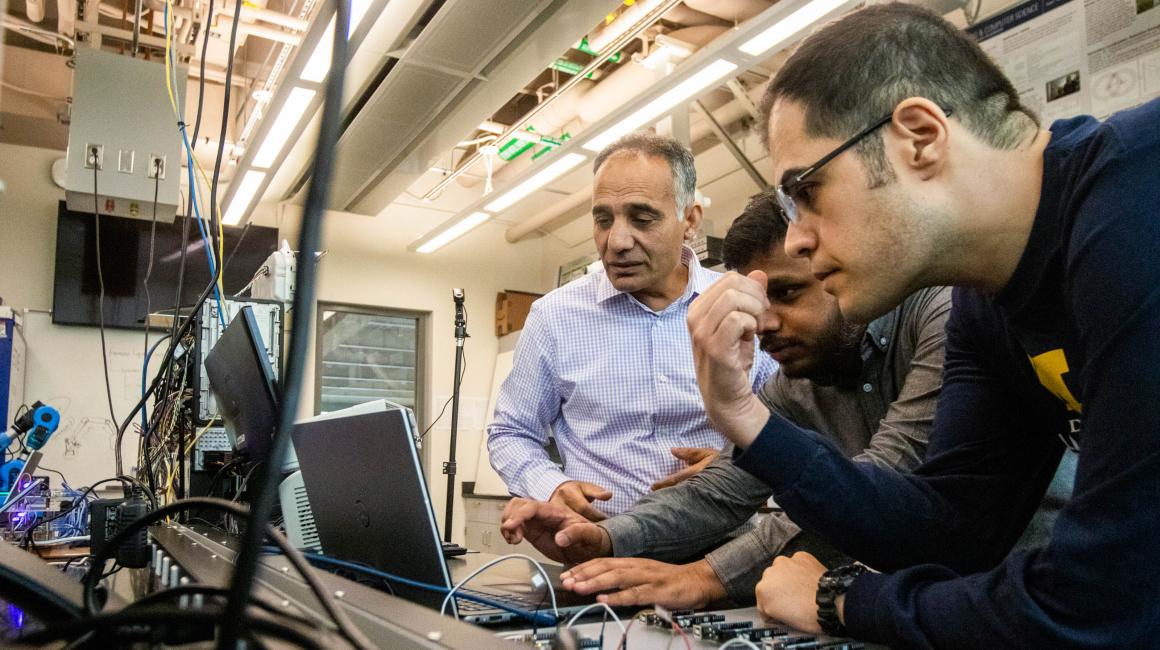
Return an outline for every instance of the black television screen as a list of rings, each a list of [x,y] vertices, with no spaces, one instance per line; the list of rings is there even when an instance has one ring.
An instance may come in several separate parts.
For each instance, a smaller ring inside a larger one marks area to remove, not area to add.
[[[104,321],[107,328],[144,328],[146,297],[143,285],[148,267],[151,221],[102,215],[100,219],[101,268],[105,290]],[[69,211],[62,200],[59,205],[53,300],[53,323],[76,325],[98,325],[100,286],[98,282],[95,221],[92,213]],[[223,278],[225,295],[232,295],[244,287],[278,245],[277,228],[251,226],[243,239],[241,227],[225,227],[223,244],[227,261]],[[149,279],[149,309],[154,312],[171,311],[175,305],[184,217],[179,217],[172,223],[156,223],[153,266]],[[181,306],[192,306],[211,278],[205,248],[195,223],[191,222],[187,251]]]

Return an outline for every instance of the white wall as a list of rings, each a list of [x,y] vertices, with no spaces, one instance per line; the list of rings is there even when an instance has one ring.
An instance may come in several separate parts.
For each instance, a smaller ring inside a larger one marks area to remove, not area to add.
[[[430,256],[406,252],[406,242],[447,216],[416,207],[377,218],[329,214],[324,233],[324,246],[328,251],[320,266],[318,300],[430,311],[427,378],[428,418],[433,417],[452,390],[454,356],[452,287],[466,289],[470,336],[465,347],[468,363],[463,385],[457,448],[458,480],[473,481],[497,348],[494,326],[494,294],[505,289],[540,291],[541,242],[533,240],[512,246],[504,242],[502,224],[487,224]],[[49,166],[62,152],[0,144],[0,177],[8,188],[0,197],[0,298],[18,309],[31,309],[26,324],[29,353],[25,398],[47,401],[61,407],[64,425],[45,447],[44,465],[64,471],[75,486],[114,475],[112,448],[97,328],[53,326],[47,311],[51,309],[57,209],[64,192],[51,183]],[[113,399],[119,418],[124,416],[139,397],[140,365],[143,360],[143,333],[111,330],[106,333],[110,351]],[[440,471],[448,450],[451,408],[428,436],[426,469],[437,514],[442,522],[446,480]],[[284,237],[296,241],[297,221],[292,215],[279,219],[268,214],[259,219],[265,225],[280,225]],[[303,412],[313,412],[313,357],[309,363]],[[454,536],[461,542],[465,518],[458,489]],[[125,467],[135,463],[136,436],[126,436]]]

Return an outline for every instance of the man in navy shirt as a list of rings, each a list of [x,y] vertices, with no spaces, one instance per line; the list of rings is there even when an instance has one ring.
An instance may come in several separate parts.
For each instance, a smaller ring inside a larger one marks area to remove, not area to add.
[[[792,519],[883,574],[850,568],[828,572],[807,553],[776,560],[757,588],[762,613],[798,627],[848,634],[901,647],[1156,647],[1160,621],[1160,258],[1160,100],[1113,116],[1103,123],[1089,117],[1060,120],[1044,131],[1006,78],[969,37],[926,10],[909,5],[875,5],[849,15],[808,38],[770,84],[762,104],[780,200],[790,222],[786,252],[805,258],[849,319],[870,321],[922,286],[957,284],[947,335],[944,381],[926,460],[909,476],[850,461],[830,442],[769,411],[750,393],[746,375],[766,298],[762,273],[730,274],[694,302],[688,317],[699,381],[711,421],[742,450],[735,462],[765,481]],[[1012,551],[1067,446],[1080,450],[1074,491],[1045,547]]]

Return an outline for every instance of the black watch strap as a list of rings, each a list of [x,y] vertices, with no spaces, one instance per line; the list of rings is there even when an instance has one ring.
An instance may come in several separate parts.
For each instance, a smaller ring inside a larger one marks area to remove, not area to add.
[[[846,636],[846,629],[839,618],[836,606],[836,599],[846,592],[855,579],[867,571],[865,566],[858,564],[851,564],[827,571],[819,580],[816,594],[817,614],[818,623],[825,633],[832,636]]]

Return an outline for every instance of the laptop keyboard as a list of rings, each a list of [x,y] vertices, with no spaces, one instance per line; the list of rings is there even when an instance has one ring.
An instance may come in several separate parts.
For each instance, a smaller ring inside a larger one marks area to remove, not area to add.
[[[535,611],[547,606],[547,602],[540,598],[525,597],[517,594],[501,594],[482,592],[469,589],[460,589],[459,592],[475,596],[506,605],[513,608],[525,611]],[[494,610],[494,606],[464,599],[456,599],[458,608],[461,613],[469,613]]]

